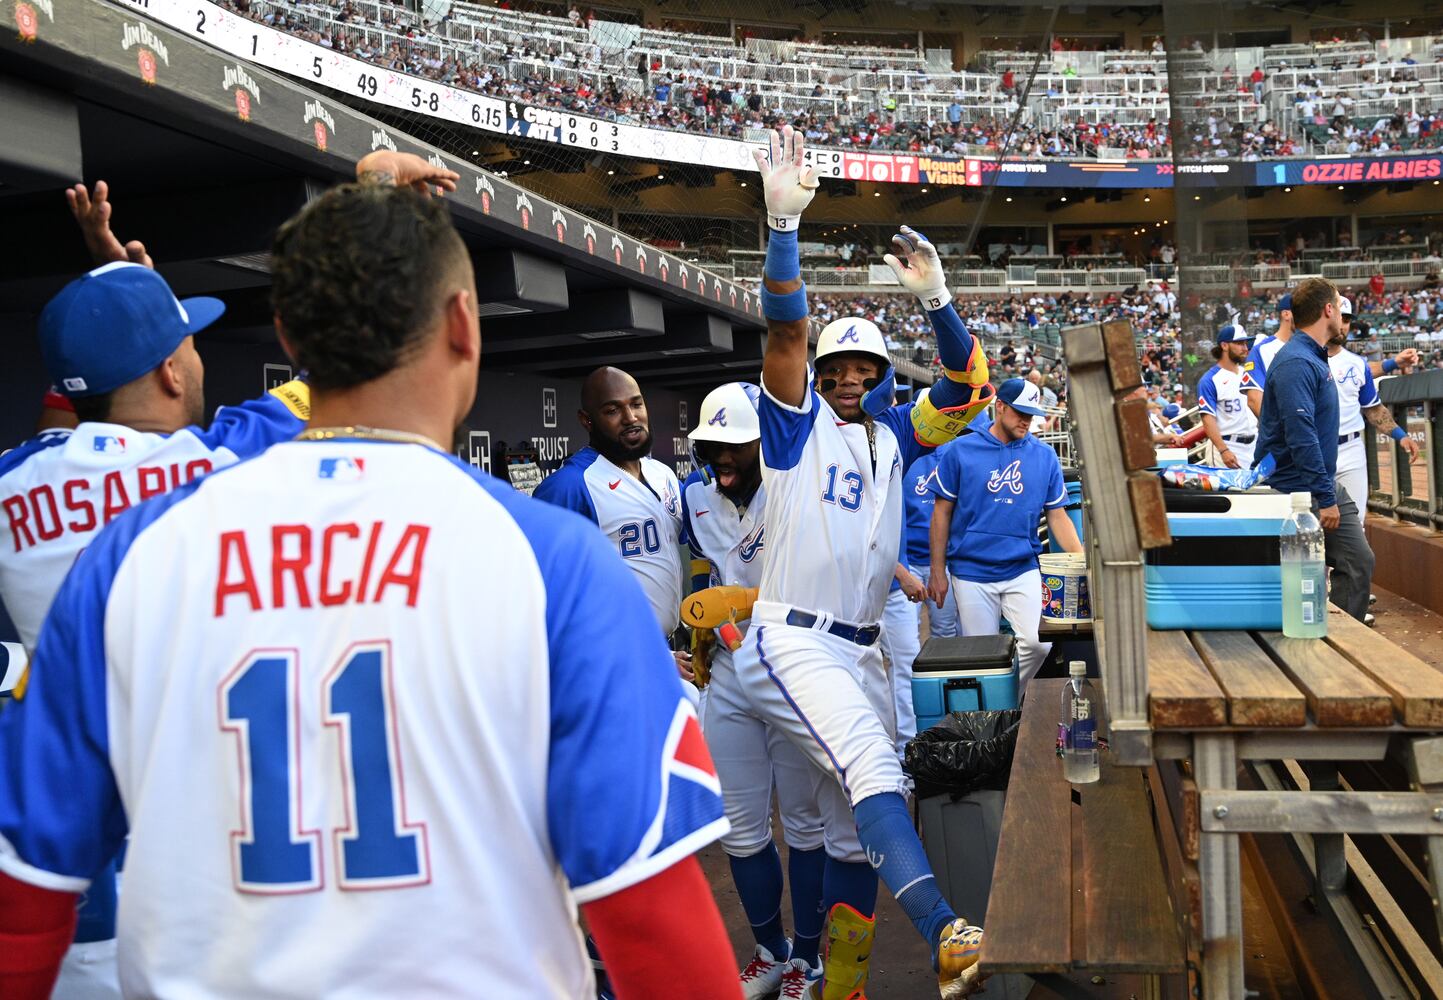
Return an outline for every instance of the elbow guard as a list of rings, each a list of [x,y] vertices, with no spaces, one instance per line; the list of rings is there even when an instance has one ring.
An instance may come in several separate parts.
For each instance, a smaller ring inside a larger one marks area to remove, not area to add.
[[[983,381],[980,387],[969,388],[969,398],[956,406],[937,408],[930,399],[931,391],[924,391],[912,408],[911,417],[915,436],[920,443],[928,447],[937,447],[955,439],[992,400],[996,393],[989,382]]]
[[[299,379],[294,379],[269,390],[269,394],[279,399],[296,418],[309,421],[310,413],[309,385]]]

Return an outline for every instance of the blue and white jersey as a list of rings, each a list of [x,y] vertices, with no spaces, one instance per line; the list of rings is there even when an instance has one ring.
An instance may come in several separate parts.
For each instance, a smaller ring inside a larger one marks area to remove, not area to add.
[[[1243,395],[1241,372],[1230,371],[1215,363],[1203,376],[1198,387],[1198,401],[1201,412],[1213,416],[1218,422],[1220,434],[1226,438],[1255,435],[1257,431],[1257,420],[1247,405]]]
[[[1278,352],[1287,343],[1271,335],[1256,342],[1250,350],[1241,372],[1241,387],[1243,391],[1263,391],[1265,387],[1267,369]]]
[[[1339,436],[1351,435],[1365,428],[1365,419],[1361,410],[1379,404],[1380,400],[1370,367],[1366,359],[1345,348],[1328,358],[1339,400]]]
[[[92,542],[65,581],[42,631],[25,696],[0,715],[0,872],[42,888],[81,892],[130,834],[120,912],[119,975],[126,996],[382,998],[484,994],[497,998],[580,997],[592,989],[592,973],[576,923],[576,904],[608,896],[656,875],[727,831],[718,783],[692,708],[634,575],[584,519],[530,499],[449,455],[418,445],[347,439],[289,442],[127,513]]]
[[[208,472],[253,455],[304,430],[308,395],[296,396],[297,382],[235,407],[222,407],[208,429],[190,427],[168,435],[143,432],[111,423],[86,422],[74,429],[47,431],[0,457],[0,597],[26,647],[33,650],[45,615],[67,572],[98,530],[137,503],[168,492]]]
[[[765,509],[767,488],[760,486],[744,509],[739,511],[735,503],[718,489],[715,482],[705,483],[698,472],[688,478],[683,491],[683,504],[686,515],[686,535],[693,557],[707,561],[710,567],[706,586],[732,585],[746,587],[758,587],[761,579],[766,536]],[[723,642],[714,646],[714,657],[729,662],[731,653]],[[746,623],[738,623],[744,634]]]
[[[588,446],[570,457],[535,488],[535,498],[584,514],[608,536],[641,584],[663,632],[669,635],[677,628],[685,574],[683,558],[681,488],[673,471],[663,463],[648,457],[641,458],[642,480],[635,478]]]
[[[831,615],[847,623],[879,622],[898,559],[902,530],[902,481],[905,470],[928,448],[917,441],[911,422],[911,402],[890,408],[874,420],[874,442],[870,445],[865,424],[841,421],[822,397],[810,386],[800,408],[779,402],[764,386],[760,404],[762,476],[768,495],[768,534],[759,599]]]
[[[1019,441],[1004,444],[988,431],[966,433],[938,450],[938,464],[928,483],[930,491],[955,503],[948,539],[947,566],[952,577],[982,583],[1010,580],[1037,567],[1041,544],[1037,533],[1043,511],[1065,507],[1068,497],[1057,452],[1029,434]]]
[[[904,562],[913,567],[928,567],[930,560],[930,524],[936,496],[929,488],[928,481],[937,465],[940,449],[923,453],[906,472],[904,499]]]

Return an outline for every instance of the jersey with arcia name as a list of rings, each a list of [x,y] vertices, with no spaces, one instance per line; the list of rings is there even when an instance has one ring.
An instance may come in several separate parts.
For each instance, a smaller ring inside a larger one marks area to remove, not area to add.
[[[681,488],[674,473],[666,464],[648,457],[641,458],[642,481],[629,474],[588,446],[570,457],[535,489],[534,497],[581,513],[598,525],[609,538],[643,587],[663,632],[669,635],[678,626],[683,583]]]
[[[902,534],[902,480],[904,471],[928,449],[917,441],[910,422],[911,402],[890,408],[874,420],[871,443],[865,424],[841,421],[822,397],[809,386],[800,408],[779,402],[764,386],[759,406],[763,483],[768,492],[767,535],[759,599],[831,615],[845,622],[865,624],[879,622],[896,567]]]
[[[1365,419],[1361,410],[1379,404],[1380,400],[1368,361],[1364,358],[1344,348],[1329,358],[1329,364],[1338,394],[1340,419],[1339,436],[1350,435],[1365,429]]]
[[[0,595],[25,647],[33,649],[45,615],[67,572],[98,530],[137,503],[172,490],[204,474],[260,452],[275,442],[296,436],[306,424],[278,394],[268,394],[237,406],[220,408],[209,428],[189,427],[168,435],[142,432],[116,424],[87,422],[72,430],[52,430],[39,435],[0,458]]]
[[[570,513],[532,500],[448,455],[419,445],[344,439],[288,442],[127,513],[90,544],[63,585],[42,631],[26,695],[0,716],[0,872],[38,886],[80,892],[129,835],[120,908],[119,972],[124,995],[191,998],[464,996],[578,998],[591,990],[592,974],[576,924],[576,904],[612,895],[665,870],[726,831],[718,784],[697,723],[638,584],[594,527]]]
[[[1204,375],[1199,383],[1199,409],[1217,420],[1220,434],[1226,438],[1255,435],[1257,431],[1257,420],[1245,402],[1242,387],[1242,374],[1215,364]]]

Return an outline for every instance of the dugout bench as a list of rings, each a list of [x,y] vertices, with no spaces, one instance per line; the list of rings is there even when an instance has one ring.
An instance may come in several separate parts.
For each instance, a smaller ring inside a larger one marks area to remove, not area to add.
[[[1315,902],[1329,913],[1379,995],[1408,995],[1398,971],[1432,995],[1443,996],[1443,968],[1425,940],[1438,930],[1412,926],[1346,835],[1351,834],[1421,835],[1427,844],[1426,876],[1436,918],[1443,893],[1443,675],[1334,608],[1326,640],[1299,640],[1272,633],[1214,631],[1158,632],[1146,628],[1141,552],[1171,543],[1153,458],[1144,400],[1126,398],[1141,381],[1130,324],[1121,322],[1072,328],[1062,335],[1070,382],[1070,406],[1086,491],[1097,638],[1111,747],[1103,756],[1103,779],[1072,794],[1053,751],[1063,682],[1035,681],[1028,691],[994,874],[982,965],[988,972],[1025,971],[1066,987],[1065,972],[1144,973],[1146,995],[1171,994],[1176,986],[1209,1000],[1237,1000],[1245,995],[1240,845],[1242,835],[1279,834],[1294,839],[1312,874]],[[1359,791],[1339,779],[1338,762],[1385,760],[1406,764],[1409,790]],[[1374,917],[1362,918],[1347,883],[1368,899]],[[1249,787],[1238,788],[1241,765]]]

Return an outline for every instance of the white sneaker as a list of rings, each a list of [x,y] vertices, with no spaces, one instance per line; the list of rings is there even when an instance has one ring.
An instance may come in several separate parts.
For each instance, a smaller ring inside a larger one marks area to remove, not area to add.
[[[810,967],[803,959],[794,959],[789,962],[781,978],[779,1000],[806,1000],[810,995],[810,987],[815,983],[820,983],[823,972],[822,966]]]
[[[1370,592],[1369,598],[1369,602],[1370,606],[1376,604],[1377,600],[1377,595]]]
[[[747,1000],[761,1000],[776,993],[789,966],[788,961],[776,959],[769,950],[757,944],[753,958],[741,972],[740,979],[743,997]]]
[[[1370,613],[1366,613],[1363,622],[1367,627],[1375,627],[1376,618],[1374,614]]]

